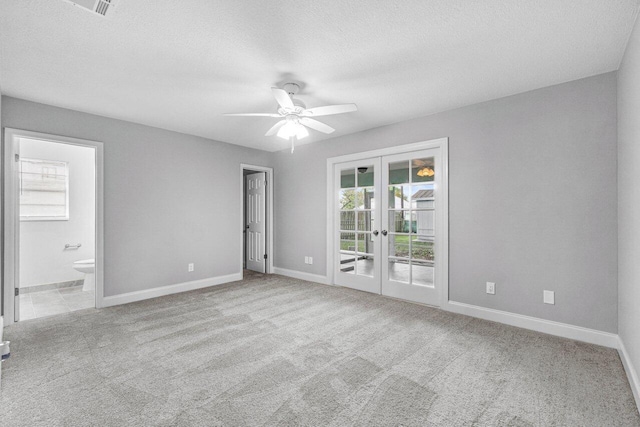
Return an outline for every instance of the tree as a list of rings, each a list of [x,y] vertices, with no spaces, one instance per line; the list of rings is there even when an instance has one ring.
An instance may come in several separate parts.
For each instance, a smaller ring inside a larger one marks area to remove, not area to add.
[[[364,206],[364,192],[353,189],[350,189],[341,191],[340,200],[341,210],[350,210],[354,209],[358,206]]]

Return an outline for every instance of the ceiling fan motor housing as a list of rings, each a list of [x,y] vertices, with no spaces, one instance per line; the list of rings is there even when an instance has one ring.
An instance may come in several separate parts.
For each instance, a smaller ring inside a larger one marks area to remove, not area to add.
[[[294,83],[286,83],[285,85],[284,83],[283,89],[291,96],[292,96],[298,93],[300,89],[300,87],[298,84]]]

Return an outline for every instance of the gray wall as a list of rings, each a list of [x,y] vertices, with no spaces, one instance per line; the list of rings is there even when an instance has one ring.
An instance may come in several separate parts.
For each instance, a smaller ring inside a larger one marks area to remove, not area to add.
[[[450,300],[616,333],[617,329],[617,283],[616,110],[616,73],[588,78],[317,143],[298,147],[293,155],[286,151],[278,152],[275,160],[276,202],[275,263],[277,267],[324,275],[326,269],[326,158],[334,156],[449,136],[450,174]],[[545,305],[542,301],[543,289],[556,291],[556,305]],[[485,294],[485,281],[497,281],[496,296]],[[304,265],[304,255],[314,256],[314,265]]]
[[[114,295],[240,272],[241,262],[240,217],[241,202],[240,183],[240,162],[269,166],[272,154],[145,126],[7,97],[2,97],[2,126],[104,142],[105,276],[105,296]],[[195,263],[195,271],[188,274],[186,265],[191,262]]]
[[[636,372],[640,372],[640,334],[639,330],[640,320],[640,187],[638,183],[640,166],[640,23],[636,22],[635,28],[630,39],[618,76],[618,221],[619,231],[618,240],[619,298],[618,308],[619,314],[619,335],[627,350],[631,363],[635,368]]]

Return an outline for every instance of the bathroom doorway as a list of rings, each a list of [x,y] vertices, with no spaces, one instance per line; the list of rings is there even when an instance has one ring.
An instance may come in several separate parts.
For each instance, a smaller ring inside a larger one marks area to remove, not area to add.
[[[7,129],[5,135],[5,265],[12,267],[5,270],[5,315],[16,322],[62,314],[96,307],[102,296],[101,263],[101,201],[102,191],[97,178],[101,176],[102,144],[94,142]],[[6,289],[10,283],[13,289]]]

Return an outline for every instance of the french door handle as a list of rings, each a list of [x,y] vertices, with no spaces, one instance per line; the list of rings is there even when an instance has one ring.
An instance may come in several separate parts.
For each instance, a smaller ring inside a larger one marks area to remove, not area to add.
[[[386,236],[387,234],[387,230],[382,230],[382,232],[381,232],[383,236]]]
[[[375,230],[371,233],[375,236],[378,236],[379,233],[378,230]]]

